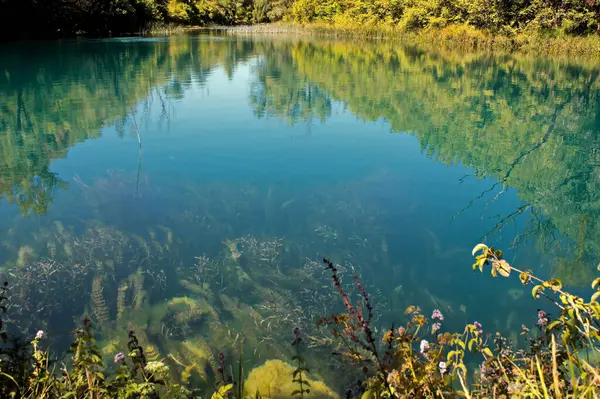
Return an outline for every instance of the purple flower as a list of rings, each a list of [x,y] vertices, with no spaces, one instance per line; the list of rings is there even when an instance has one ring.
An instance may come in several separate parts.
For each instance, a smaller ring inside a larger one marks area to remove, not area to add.
[[[439,323],[434,323],[432,326],[432,334],[436,333],[441,327],[441,324]]]
[[[40,340],[44,337],[44,332],[43,330],[39,330],[36,334],[35,339]]]
[[[538,326],[543,327],[547,325],[549,321],[548,315],[545,311],[541,310],[538,310],[538,320],[537,324]]]
[[[473,323],[476,328],[480,330],[482,329],[482,325],[477,321],[476,321]]]
[[[431,318],[435,320],[436,319],[441,321],[445,320],[444,319],[443,315],[439,309],[435,309],[432,314]]]
[[[125,356],[121,351],[114,356],[114,362],[117,363],[123,362],[125,360]]]

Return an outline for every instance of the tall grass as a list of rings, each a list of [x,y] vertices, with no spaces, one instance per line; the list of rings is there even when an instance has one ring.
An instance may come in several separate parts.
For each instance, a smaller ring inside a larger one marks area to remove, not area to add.
[[[223,28],[228,34],[237,35],[250,35],[283,34],[299,36],[322,36],[344,38],[377,39],[397,40],[409,44],[425,45],[438,48],[451,49],[522,52],[526,53],[563,56],[577,56],[596,57],[600,56],[600,37],[594,35],[590,36],[546,35],[533,32],[523,32],[512,35],[493,34],[464,24],[451,25],[441,28],[431,28],[415,31],[407,31],[395,26],[383,24],[376,25],[334,24],[315,22],[310,24],[280,23],[228,28]]]

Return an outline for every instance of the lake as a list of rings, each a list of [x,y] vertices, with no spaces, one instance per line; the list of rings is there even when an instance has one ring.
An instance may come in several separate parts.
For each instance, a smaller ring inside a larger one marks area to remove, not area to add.
[[[2,276],[10,283],[9,330],[30,337],[43,328],[58,353],[68,347],[72,331],[86,315],[93,321],[99,346],[108,364],[117,352],[126,350],[127,330],[134,330],[151,359],[165,359],[175,371],[188,370],[190,385],[213,387],[219,351],[234,365],[241,350],[247,370],[272,358],[292,363],[292,328],[302,327],[311,374],[339,392],[359,377],[331,352],[339,346],[318,320],[344,307],[321,260],[325,256],[338,263],[345,288],[357,293],[351,274],[359,274],[375,308],[375,325],[379,333],[405,320],[404,308],[418,304],[426,315],[438,308],[445,316],[441,331],[459,331],[475,319],[489,332],[501,331],[516,340],[522,324],[534,325],[538,308],[549,308],[549,302],[534,301],[515,275],[508,279],[472,270],[471,249],[481,241],[502,249],[509,263],[545,277],[554,275],[575,292],[585,292],[596,272],[600,235],[600,67],[594,63],[497,54],[465,54],[415,48],[395,42],[359,42],[313,38],[235,36],[214,32],[176,36],[6,44],[0,46],[0,258]]]

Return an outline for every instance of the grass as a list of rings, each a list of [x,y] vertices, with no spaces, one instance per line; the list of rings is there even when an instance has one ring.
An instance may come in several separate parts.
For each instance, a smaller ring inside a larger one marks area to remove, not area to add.
[[[512,35],[493,34],[467,25],[451,25],[441,28],[428,28],[421,30],[408,32],[389,25],[347,26],[324,23],[297,24],[293,23],[274,23],[258,25],[220,28],[226,30],[229,34],[242,35],[287,34],[302,36],[321,36],[351,38],[385,39],[398,40],[404,43],[449,49],[499,51],[506,52],[519,52],[542,55],[600,57],[600,36],[578,36],[558,35],[523,32]]]

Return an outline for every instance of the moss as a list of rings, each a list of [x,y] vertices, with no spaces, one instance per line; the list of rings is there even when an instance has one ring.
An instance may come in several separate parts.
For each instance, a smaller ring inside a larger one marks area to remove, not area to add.
[[[291,393],[298,388],[296,384],[292,382],[292,376],[295,369],[293,366],[280,360],[268,360],[262,365],[253,369],[248,376],[244,388],[247,396],[254,396],[258,390],[262,398],[281,399],[285,399],[294,397]],[[313,398],[334,398],[339,399],[339,395],[332,391],[324,382],[308,379],[311,387],[310,392],[306,397]]]

